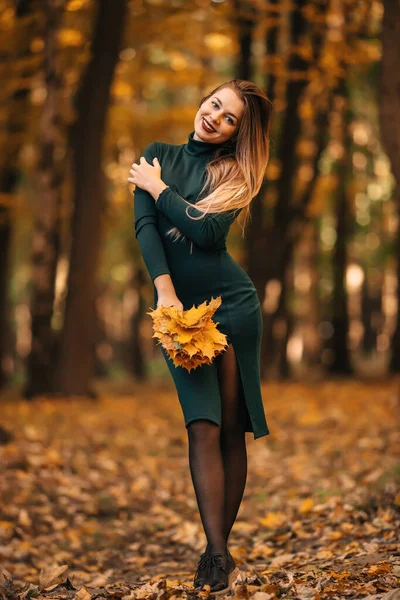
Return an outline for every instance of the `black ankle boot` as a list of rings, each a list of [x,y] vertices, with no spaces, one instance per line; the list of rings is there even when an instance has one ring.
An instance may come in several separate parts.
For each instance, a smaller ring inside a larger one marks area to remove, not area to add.
[[[226,557],[226,568],[228,575],[232,582],[236,578],[239,573],[239,570],[234,559],[231,554],[229,550],[227,548]]]
[[[209,560],[208,556],[209,554],[208,545],[205,552],[201,554],[200,558],[194,578],[193,582],[195,590],[202,587],[204,580],[208,573],[209,567]]]
[[[239,572],[234,560],[229,551],[230,550],[226,550],[225,554],[219,553],[206,552],[202,554],[199,564],[198,571],[195,576],[195,580],[200,588],[206,585],[210,585],[210,593],[215,596],[221,595],[227,593],[231,588],[232,583],[236,578]]]
[[[209,572],[209,563],[210,559],[206,556],[212,553],[211,548],[211,544],[207,543],[206,549],[200,556],[200,560],[199,560],[195,576],[193,581],[195,589],[200,589],[206,576],[208,576]]]

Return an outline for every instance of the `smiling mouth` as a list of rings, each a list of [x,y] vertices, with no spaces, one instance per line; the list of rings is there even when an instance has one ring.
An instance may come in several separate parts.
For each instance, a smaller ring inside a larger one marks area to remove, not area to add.
[[[210,125],[209,124],[203,116],[202,121],[202,125],[205,130],[211,133],[212,132],[216,132],[216,130]]]

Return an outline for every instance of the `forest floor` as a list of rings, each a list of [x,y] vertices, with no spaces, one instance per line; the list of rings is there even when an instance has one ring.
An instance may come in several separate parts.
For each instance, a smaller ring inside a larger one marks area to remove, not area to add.
[[[205,541],[188,467],[187,436],[178,400],[171,385],[134,386],[130,393],[122,396],[108,391],[95,400],[42,398],[29,402],[5,394],[1,400],[1,425],[12,435],[0,434],[0,600],[28,600],[32,597],[58,599],[164,600],[195,597],[191,583]],[[248,478],[244,498],[228,545],[241,571],[230,594],[237,599],[272,600],[367,599],[400,598],[400,391],[398,379],[385,382],[329,381],[316,384],[266,383],[263,393],[270,435],[255,440],[248,432]]]

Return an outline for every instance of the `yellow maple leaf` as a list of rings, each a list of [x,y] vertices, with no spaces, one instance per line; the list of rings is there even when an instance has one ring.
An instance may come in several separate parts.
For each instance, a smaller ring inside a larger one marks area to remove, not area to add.
[[[260,523],[264,526],[268,528],[275,528],[279,527],[283,525],[287,522],[287,515],[281,512],[268,512],[265,518],[260,518]]]
[[[153,318],[153,338],[157,338],[172,359],[175,365],[183,367],[190,371],[203,364],[210,364],[215,357],[227,348],[227,336],[217,329],[217,324],[211,318],[222,301],[220,296],[202,303],[197,307],[193,306],[189,310],[179,311],[174,307],[159,307],[147,313]]]
[[[314,503],[312,498],[307,498],[305,499],[304,499],[298,509],[300,513],[305,514],[309,512],[313,509]]]
[[[191,329],[193,328],[187,329],[183,328],[180,324],[176,323],[171,323],[171,332],[173,332],[177,334],[181,343],[186,343],[192,341],[193,338],[197,332],[198,331]]]
[[[198,349],[197,346],[191,343],[189,343],[185,345],[185,350],[187,353],[191,358],[198,353]]]

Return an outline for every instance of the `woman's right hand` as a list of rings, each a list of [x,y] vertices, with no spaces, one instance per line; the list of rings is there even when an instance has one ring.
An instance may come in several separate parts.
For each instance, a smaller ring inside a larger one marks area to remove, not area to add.
[[[178,311],[183,311],[183,305],[182,303],[175,294],[170,293],[166,293],[164,294],[158,294],[157,307],[157,308],[161,306],[167,307],[171,307],[172,306],[178,309]]]

